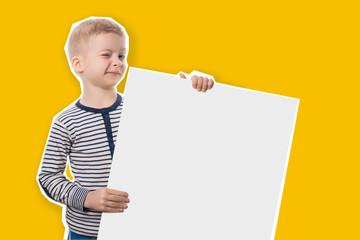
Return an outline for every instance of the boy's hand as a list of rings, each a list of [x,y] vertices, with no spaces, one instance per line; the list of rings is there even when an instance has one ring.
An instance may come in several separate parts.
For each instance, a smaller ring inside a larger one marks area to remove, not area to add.
[[[214,79],[210,77],[206,77],[195,74],[191,77],[192,82],[192,86],[199,91],[205,92],[213,87],[214,83]],[[187,77],[181,72],[177,74],[182,78],[187,79]]]
[[[130,201],[128,197],[128,193],[121,191],[116,190],[107,188],[101,188],[94,191],[89,191],[87,195],[84,203],[84,207],[87,208],[103,212],[122,212],[128,207],[127,204]]]

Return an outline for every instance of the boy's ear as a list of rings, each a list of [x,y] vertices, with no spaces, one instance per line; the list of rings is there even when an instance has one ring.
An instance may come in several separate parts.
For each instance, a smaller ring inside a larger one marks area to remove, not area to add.
[[[72,66],[75,71],[81,73],[84,71],[84,70],[81,63],[80,58],[79,56],[74,56],[71,61]]]

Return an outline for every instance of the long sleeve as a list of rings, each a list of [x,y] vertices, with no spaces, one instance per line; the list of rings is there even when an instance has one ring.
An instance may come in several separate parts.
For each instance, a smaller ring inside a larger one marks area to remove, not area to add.
[[[71,150],[72,142],[73,142],[70,133],[63,123],[59,121],[59,119],[55,117],[50,131],[37,178],[44,193],[50,198],[57,202],[59,202],[82,211],[86,211],[83,206],[86,197],[89,191],[88,189],[78,186],[67,178],[64,174],[66,168],[67,158]]]

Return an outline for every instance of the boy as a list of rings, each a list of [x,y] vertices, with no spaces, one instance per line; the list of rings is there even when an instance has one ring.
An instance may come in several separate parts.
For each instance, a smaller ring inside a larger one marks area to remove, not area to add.
[[[122,212],[128,207],[129,199],[128,193],[122,191],[106,188],[108,180],[123,103],[123,97],[116,91],[116,87],[127,71],[128,37],[124,28],[112,19],[108,18],[88,18],[73,26],[68,38],[65,49],[71,70],[81,83],[82,91],[81,98],[54,117],[53,123],[50,131],[37,178],[42,191],[53,203],[61,203],[67,206],[63,216],[64,225],[69,227],[69,234],[68,239],[96,239],[102,212]],[[210,78],[193,75],[192,80],[192,86],[198,90],[205,92],[213,86],[214,81]],[[64,176],[68,156],[74,179],[73,183]],[[184,74],[179,73],[179,77],[186,78]]]

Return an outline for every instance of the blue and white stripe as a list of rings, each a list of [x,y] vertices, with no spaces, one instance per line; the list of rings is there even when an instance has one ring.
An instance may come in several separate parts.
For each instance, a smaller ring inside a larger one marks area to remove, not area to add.
[[[97,237],[101,216],[101,212],[85,209],[83,206],[88,191],[95,190],[99,188],[107,186],[112,160],[113,153],[123,104],[123,98],[119,93],[116,102],[111,106],[107,108],[101,109],[90,108],[82,105],[79,101],[71,105],[55,116],[48,138],[38,176],[39,183],[48,197],[67,206],[66,211],[66,221],[70,230],[78,234]],[[72,173],[74,180],[70,181],[64,174],[66,167],[67,159],[69,159]]]

